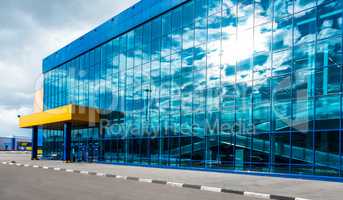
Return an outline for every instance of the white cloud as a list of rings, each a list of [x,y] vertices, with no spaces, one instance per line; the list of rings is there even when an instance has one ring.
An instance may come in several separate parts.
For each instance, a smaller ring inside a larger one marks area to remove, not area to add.
[[[33,109],[29,107],[9,108],[8,108],[0,106],[0,125],[1,123],[0,131],[0,135],[3,136],[22,135],[26,135],[30,132],[27,130],[17,128],[18,126],[18,119],[17,117],[19,113],[30,113],[32,110]]]
[[[41,67],[42,59],[77,38],[121,11],[139,1],[137,0],[109,0],[89,1],[77,0],[71,1],[67,0],[55,1],[33,0],[18,1],[14,0],[2,2],[0,9],[0,78],[1,82],[0,87],[0,136],[29,134],[30,130],[20,130],[17,126],[17,114],[27,114],[32,112],[34,91],[37,86],[37,82],[41,76]]]

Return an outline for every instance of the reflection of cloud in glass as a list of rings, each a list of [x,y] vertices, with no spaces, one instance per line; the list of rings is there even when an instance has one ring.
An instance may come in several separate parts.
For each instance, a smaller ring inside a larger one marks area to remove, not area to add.
[[[159,100],[161,110],[166,111],[170,100],[162,97],[170,92],[177,99],[182,93],[181,101],[184,109],[191,110],[194,91],[206,91],[223,86],[223,90],[217,93],[229,94],[236,93],[240,96],[247,98],[254,82],[254,89],[257,90],[270,80],[271,75],[284,75],[291,72],[293,65],[293,54],[296,53],[298,57],[294,57],[295,66],[300,67],[313,64],[314,51],[307,51],[303,44],[307,42],[312,42],[316,38],[321,39],[336,35],[341,31],[343,21],[341,15],[342,9],[335,9],[340,6],[335,2],[318,7],[317,12],[313,8],[315,1],[309,1],[275,0],[273,5],[272,1],[260,0],[256,1],[223,1],[223,12],[216,12],[221,10],[216,4],[209,4],[208,18],[204,17],[206,5],[195,8],[194,26],[190,20],[191,13],[186,17],[182,8],[158,18],[123,36],[113,42],[113,55],[112,64],[105,68],[92,66],[103,74],[112,74],[112,79],[96,76],[91,73],[81,77],[77,75],[68,76],[67,71],[53,71],[51,79],[56,79],[61,76],[68,77],[70,81],[80,84],[86,89],[77,89],[80,100],[85,103],[87,97],[90,105],[98,106],[100,100],[111,96],[116,99],[123,99],[124,90],[133,90],[125,95],[128,101],[134,101],[138,109],[142,109],[146,97],[142,93],[142,88],[149,88],[153,91],[150,100],[151,108],[156,108]],[[121,72],[142,62],[142,74],[136,74],[131,70],[127,70],[127,74],[114,75],[114,67]],[[318,52],[323,54],[329,46],[338,46],[337,41],[330,40],[323,44],[318,46]],[[304,48],[302,52],[298,53],[290,50],[294,43],[300,49]],[[215,101],[218,95],[207,96],[208,100]],[[52,82],[52,86],[58,89],[60,83]],[[296,13],[293,18],[290,14],[293,10],[293,2]],[[104,44],[104,51],[110,51],[108,44]],[[207,106],[211,109],[217,106],[215,102]],[[184,17],[187,19],[187,24],[180,23]],[[175,101],[172,106],[177,106],[181,102]],[[294,86],[299,87],[305,83],[301,82]],[[85,80],[89,86],[89,90],[84,84]],[[238,10],[233,8],[238,3]],[[124,49],[120,53],[117,49]],[[116,77],[119,81],[113,81]],[[163,84],[167,81],[171,84]]]

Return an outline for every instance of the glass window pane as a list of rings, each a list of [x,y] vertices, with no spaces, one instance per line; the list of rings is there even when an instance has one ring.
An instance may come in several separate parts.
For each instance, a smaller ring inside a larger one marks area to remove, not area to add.
[[[340,140],[339,131],[335,131],[331,132],[327,131],[324,131],[320,132],[316,132],[315,135],[315,141],[316,139],[315,148],[316,166],[315,170],[316,174],[321,175],[337,176],[338,174],[338,170],[340,169],[339,142]]]
[[[172,13],[172,30],[174,31],[180,29],[182,25],[182,8],[177,8],[179,9],[175,9]]]
[[[315,66],[315,44],[313,43],[308,43],[308,44],[297,46],[294,49],[294,70],[305,69],[310,70],[308,69],[313,69]]]
[[[339,36],[335,38],[331,38],[320,41],[317,42],[317,48],[316,63],[317,67],[324,67],[331,66],[338,67],[342,65],[343,63],[343,55],[342,44],[342,40]]]
[[[273,4],[272,0],[255,0],[255,26],[258,25],[268,22],[272,20],[273,12]]]
[[[253,26],[254,16],[254,4],[253,0],[245,0],[241,2],[240,3],[238,6],[238,27],[240,30],[244,30],[252,27]]]
[[[207,17],[207,0],[194,0],[195,4],[195,19],[204,19],[202,18]]]
[[[341,35],[342,33],[343,19],[342,15],[343,7],[343,1],[335,1],[329,4],[321,5],[318,8],[318,15],[317,13],[318,20],[317,29],[318,35],[318,39],[321,39],[337,35]]]
[[[316,36],[316,15],[315,8],[311,10],[302,12],[302,13],[295,14],[294,19],[294,42],[295,44],[299,44],[305,42],[310,42],[315,40]]]
[[[292,68],[292,51],[290,50],[287,50],[279,52],[273,54],[273,59],[272,74],[275,75],[281,75],[286,74],[291,72]]]
[[[160,37],[162,34],[162,21],[161,17],[158,18],[152,21],[151,25],[152,31],[153,29],[152,34],[152,39],[154,39]]]
[[[184,28],[183,31],[183,41],[182,39],[183,44],[183,48],[184,50],[190,48],[194,46],[194,26],[192,23],[191,25]]]
[[[312,0],[294,0],[294,10],[295,12],[299,12],[303,10],[311,8],[315,6],[316,6],[316,2]]]
[[[267,78],[271,76],[271,56],[269,52],[262,52],[254,55],[254,59],[253,63],[254,63],[253,69],[254,73],[253,76],[254,80],[262,79],[263,78]]]
[[[276,19],[276,20],[289,15],[293,14],[293,4],[294,0],[274,0],[274,16]]]
[[[162,34],[165,35],[170,33],[171,32],[172,18],[171,19],[172,15],[169,13],[168,13],[162,16]]]
[[[285,76],[275,77],[272,79],[272,95],[273,99],[278,100],[286,100],[291,98],[291,85],[292,87],[291,76],[289,75]]]
[[[292,173],[296,173],[311,174],[313,173],[313,163],[314,159],[313,144],[313,132],[309,131],[310,132],[304,131],[300,131],[292,133],[292,157],[291,161]]]
[[[293,39],[293,32],[292,27],[293,25],[292,18],[286,18],[278,19],[274,22],[273,29],[273,50],[275,51],[292,47]]]
[[[339,93],[341,90],[341,77],[342,77],[341,73],[341,68],[333,67],[325,68],[327,67],[319,69],[318,69],[316,73],[316,95],[320,95],[318,96],[325,95]]]
[[[295,99],[295,101],[293,103],[293,110],[292,127],[294,130],[301,131],[305,131],[312,130],[314,111],[314,107],[313,100],[311,99],[307,100]]]
[[[216,41],[221,39],[221,13],[219,13],[208,17],[208,41]]]
[[[272,169],[270,169],[274,172],[288,173],[289,171],[289,158],[291,157],[290,138],[290,134],[288,133],[274,133],[270,135],[271,139],[271,155]]]
[[[270,23],[268,23],[254,28],[254,52],[262,52],[262,51],[266,52],[270,51],[271,47],[272,35],[272,24]]]
[[[338,129],[340,126],[340,100],[340,96],[324,96],[316,99],[316,129]]]
[[[212,15],[213,14],[221,11],[221,6],[222,0],[208,0],[208,9],[209,15]]]
[[[314,70],[298,70],[300,71],[296,71],[293,75],[293,98],[296,99],[306,99],[314,96],[314,85],[315,81]]]
[[[195,45],[201,44],[207,42],[207,33],[208,35],[207,26],[207,20],[203,18],[198,20],[195,23]]]
[[[182,13],[183,19],[182,18],[183,26],[188,26],[188,25],[193,23],[194,21],[194,2],[189,2],[191,3],[188,3],[184,5],[183,5],[182,9]]]

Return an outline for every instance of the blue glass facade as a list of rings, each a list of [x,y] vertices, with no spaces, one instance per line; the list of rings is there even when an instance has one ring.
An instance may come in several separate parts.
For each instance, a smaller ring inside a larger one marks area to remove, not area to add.
[[[137,5],[136,11],[129,11],[107,22],[88,37],[82,46],[82,38],[44,60],[44,109],[47,110],[69,104],[75,104],[110,111],[121,111],[124,116],[106,115],[100,127],[72,128],[72,158],[76,161],[91,161],[177,167],[192,167],[206,169],[215,169],[332,176],[343,176],[342,100],[343,28],[343,0],[223,0],[155,1],[144,0]],[[44,157],[61,159],[63,154],[63,130],[44,130]],[[153,2],[157,6],[146,8],[148,15],[138,11]],[[131,24],[121,16],[136,16]],[[119,30],[109,25],[110,21],[121,25]]]

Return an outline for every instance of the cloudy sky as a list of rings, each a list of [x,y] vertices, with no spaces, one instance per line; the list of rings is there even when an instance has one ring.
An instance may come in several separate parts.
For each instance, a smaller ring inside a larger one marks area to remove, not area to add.
[[[0,96],[0,136],[23,135],[29,135],[31,130],[21,130],[17,128],[17,115],[28,114],[32,112],[33,106],[33,99],[35,88],[39,88],[39,79],[41,76],[41,67],[42,59],[55,51],[71,42],[98,25],[129,7],[140,0],[98,0],[94,1],[82,0],[1,0],[0,15]]]

